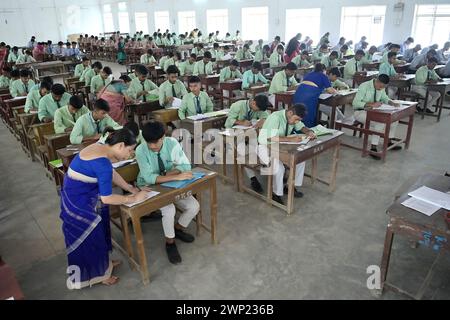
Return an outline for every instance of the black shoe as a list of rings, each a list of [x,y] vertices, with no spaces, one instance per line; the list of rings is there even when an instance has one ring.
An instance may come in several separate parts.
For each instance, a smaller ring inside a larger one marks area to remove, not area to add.
[[[175,228],[175,238],[177,238],[184,242],[189,243],[193,242],[195,240],[194,236],[190,235],[191,234],[184,232],[186,231],[180,230]]]
[[[305,195],[303,193],[299,191],[294,187],[294,197],[297,198],[301,198]],[[287,194],[288,194],[288,188],[286,185],[284,188],[284,193]]]
[[[175,264],[181,263],[182,261],[181,257],[179,253],[176,245],[175,242],[170,244],[168,243],[166,243],[166,250],[168,258],[170,263]]]
[[[381,157],[377,155],[371,154],[370,155],[371,157],[376,160],[381,160]],[[377,148],[375,147],[373,147],[369,150],[373,152],[378,152]]]
[[[422,108],[417,105],[416,108],[417,112],[422,113],[423,112],[423,108]]]
[[[272,200],[277,202],[283,205],[284,205],[284,203],[281,197],[275,194],[272,195]]]
[[[450,173],[447,172],[443,175],[449,177],[450,177]]]
[[[389,150],[400,150],[403,148],[399,145],[398,145],[393,148]],[[395,144],[393,142],[389,142],[388,147],[392,146],[393,145]]]
[[[426,108],[425,112],[429,114],[434,114],[434,112],[428,108]]]
[[[252,177],[251,180],[251,186],[254,191],[260,193],[264,190],[263,189],[260,183],[257,179],[256,177]]]

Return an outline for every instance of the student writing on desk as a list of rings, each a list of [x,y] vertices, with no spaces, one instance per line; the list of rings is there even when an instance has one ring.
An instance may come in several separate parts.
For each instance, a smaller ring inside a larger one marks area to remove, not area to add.
[[[39,121],[47,123],[53,121],[55,111],[62,107],[67,105],[71,96],[70,94],[66,92],[65,87],[61,84],[54,84],[51,90],[51,94],[48,94],[42,98],[39,102],[38,115]]]
[[[149,72],[147,68],[143,65],[138,65],[135,70],[137,77],[131,81],[130,87],[127,91],[129,97],[135,100],[142,102],[147,102],[153,99],[151,92],[154,92],[157,96],[158,90],[158,86],[152,81],[147,78]]]
[[[193,75],[197,76],[200,75],[209,75],[214,74],[213,67],[213,65],[211,61],[211,53],[208,51],[206,51],[203,56],[203,59],[195,63],[194,68]]]
[[[390,100],[385,91],[385,88],[388,84],[390,80],[386,74],[381,74],[375,79],[365,82],[361,84],[353,101],[354,115],[356,120],[364,124],[366,123],[367,111],[368,110],[379,108],[383,104],[387,104],[397,106],[392,100]],[[371,121],[370,129],[374,131],[383,132],[385,128],[385,124]],[[371,140],[371,151],[377,152],[377,147],[381,137],[377,135],[372,135]],[[396,128],[399,122],[395,122],[391,124],[389,136],[390,139],[395,138]],[[382,159],[378,156],[370,154],[374,159],[378,160]],[[397,150],[401,149],[401,146],[396,146],[391,150]],[[393,141],[389,141],[389,146],[393,145]]]
[[[65,106],[55,111],[54,118],[54,129],[56,134],[73,131],[72,130],[77,120],[83,115],[89,113],[89,109],[83,105],[83,101],[79,97],[75,95],[70,98],[68,105]]]
[[[364,51],[360,50],[358,50],[355,55],[354,57],[347,61],[347,62],[344,67],[344,81],[348,84],[346,85],[352,86],[353,84],[353,78],[355,74],[362,73],[363,71],[363,63]]]
[[[137,181],[138,186],[153,185],[173,181],[178,181],[192,179],[191,165],[177,140],[173,138],[165,136],[165,129],[163,124],[159,122],[149,122],[143,128],[142,133],[146,142],[139,145],[136,150],[136,157],[140,170]],[[191,195],[183,199],[178,200],[171,204],[160,209],[162,214],[162,221],[164,233],[166,240],[166,251],[170,262],[174,264],[181,263],[182,260],[177,248],[175,241],[176,238],[184,242],[190,243],[194,241],[194,236],[184,231],[199,211],[200,206],[197,200]],[[175,223],[176,206],[183,211],[179,218],[177,223]]]
[[[44,81],[39,84],[39,86],[38,90],[33,90],[33,89],[28,93],[24,109],[25,113],[35,112],[38,111],[39,105],[40,100],[49,93],[51,89],[51,85],[47,82]]]
[[[419,94],[423,98],[425,98],[427,91],[426,85],[435,83],[441,80],[434,69],[438,62],[435,57],[430,57],[427,62],[427,65],[420,67],[416,72],[413,86],[412,86],[411,90]],[[419,112],[423,111],[423,108],[426,108],[426,113],[434,113],[430,108],[438,101],[441,96],[439,92],[435,91],[429,91],[427,105],[421,108],[417,107]]]
[[[24,69],[19,72],[20,79],[15,80],[10,83],[10,93],[13,98],[20,97],[26,97],[35,83],[31,78],[31,72],[28,70]]]
[[[331,83],[333,89],[338,90],[348,90],[349,86],[344,82],[339,79],[341,76],[341,72],[340,74],[339,68],[335,67],[326,72]],[[331,107],[327,105],[321,104],[319,106],[319,110],[324,113],[329,117],[331,117],[332,111],[332,107]],[[344,115],[340,108],[336,108],[335,119],[336,120],[342,120],[344,119]],[[325,92],[326,94],[326,90],[325,88]]]
[[[263,76],[261,72],[262,70],[262,66],[260,62],[254,62],[251,69],[244,72],[243,76],[242,87],[243,90],[254,86],[258,86],[269,83],[269,81]]]
[[[309,138],[314,139],[315,135],[313,131],[304,126],[302,120],[307,110],[303,104],[295,104],[288,109],[274,112],[267,118],[259,134],[258,141],[258,155],[262,163],[266,165],[271,165],[274,174],[273,185],[273,200],[283,204],[282,197],[285,191],[283,180],[285,168],[282,162],[275,158],[269,157],[269,151],[268,144],[287,142],[300,142],[303,138],[298,135],[291,135],[294,133],[305,133]],[[295,187],[302,187],[305,166],[305,162],[296,165],[295,178]],[[294,197],[302,197],[303,193],[294,188]]]
[[[382,62],[379,69],[379,74],[384,74],[388,75],[391,80],[394,79],[400,79],[404,76],[402,74],[398,74],[394,68],[394,64],[397,59],[396,58],[397,53],[395,52],[388,52],[387,57],[387,62]],[[388,95],[392,100],[394,97],[398,90],[398,88],[389,86],[388,89]]]
[[[269,95],[270,93],[269,99],[270,103],[277,109],[279,107],[275,105],[275,93],[280,92],[284,92],[294,90],[297,88],[298,83],[295,78],[295,74],[297,67],[294,62],[289,62],[284,69],[276,73],[273,78],[269,88]]]

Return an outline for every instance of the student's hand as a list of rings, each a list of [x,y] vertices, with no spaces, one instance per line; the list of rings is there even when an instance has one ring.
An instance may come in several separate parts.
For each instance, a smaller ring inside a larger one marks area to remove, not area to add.
[[[181,181],[184,180],[189,180],[193,178],[193,176],[192,172],[188,171],[189,172],[183,172],[179,174],[176,177],[175,175],[175,180]]]
[[[299,135],[296,135],[288,137],[289,139],[289,141],[294,142],[301,142],[303,139],[303,137]]]
[[[149,192],[145,191],[141,191],[137,193],[132,196],[131,197],[133,202],[137,202],[145,200],[147,197],[147,193]]]
[[[42,119],[42,122],[47,123],[53,122],[52,121],[52,119],[47,117],[46,117]]]
[[[69,132],[71,132],[73,128],[69,127],[64,130],[64,131],[68,133]]]
[[[309,138],[312,140],[316,139],[317,137],[315,133],[313,133],[315,132],[311,130],[306,133],[306,134],[308,137]]]
[[[141,96],[148,95],[148,92],[144,90],[140,92],[140,94]]]
[[[241,121],[241,125],[244,126],[252,126],[252,125],[251,121],[246,120],[242,120],[244,121]]]
[[[377,108],[381,106],[383,104],[380,102],[375,102],[371,104],[372,109],[373,108]]]
[[[167,104],[171,104],[174,100],[174,97],[167,97],[165,101]]]
[[[263,127],[265,119],[262,119],[258,121],[253,127],[256,129],[261,129]]]

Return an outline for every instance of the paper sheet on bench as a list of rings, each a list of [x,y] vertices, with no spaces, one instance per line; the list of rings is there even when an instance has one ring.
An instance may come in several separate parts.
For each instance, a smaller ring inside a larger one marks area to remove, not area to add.
[[[440,209],[440,207],[418,199],[411,197],[401,203],[403,204],[402,205],[417,211],[424,214],[428,216],[430,216],[434,213]]]
[[[425,186],[423,186],[411,192],[408,195],[415,198],[429,203],[436,206],[439,206],[448,210],[450,210],[450,194],[445,193]]]
[[[149,199],[150,198],[154,197],[160,193],[155,191],[151,191],[149,192],[148,192],[147,196],[144,200],[136,202],[129,204],[125,204],[125,206],[130,207],[132,207],[145,201]]]

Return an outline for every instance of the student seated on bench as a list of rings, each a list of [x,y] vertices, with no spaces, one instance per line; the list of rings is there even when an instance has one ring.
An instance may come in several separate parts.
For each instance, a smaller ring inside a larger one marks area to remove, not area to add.
[[[178,117],[182,120],[189,116],[211,112],[213,111],[213,104],[210,98],[207,93],[201,90],[201,82],[200,78],[196,76],[192,76],[189,80],[189,88],[190,92],[184,95],[181,106],[178,111]]]
[[[165,136],[165,128],[163,124],[159,122],[149,122],[143,127],[142,132],[145,142],[140,144],[136,150],[136,158],[140,170],[137,181],[138,186],[143,186],[159,184],[166,182],[192,179],[191,165],[182,148],[178,141],[174,138]],[[175,238],[185,242],[189,243],[194,241],[194,237],[185,231],[194,217],[196,216],[200,208],[198,201],[191,195],[181,199],[177,200],[172,204],[161,208],[163,229],[166,240],[166,251],[170,262],[174,264],[181,263],[182,259],[179,253],[175,242]],[[176,224],[175,219],[176,207],[183,211]]]
[[[38,111],[40,100],[50,92],[51,88],[52,87],[50,83],[44,81],[39,84],[39,89],[37,90],[33,89],[28,93],[24,109],[25,113],[36,112]]]
[[[55,111],[68,104],[71,96],[70,94],[66,92],[64,85],[60,84],[54,84],[51,90],[51,94],[48,94],[41,99],[39,103],[38,113],[38,117],[41,122],[45,122],[47,123],[53,121]]]
[[[68,105],[65,106],[55,111],[54,118],[54,125],[55,133],[58,134],[72,131],[73,128],[77,120],[83,115],[89,113],[89,109],[84,105],[82,100],[79,96],[75,95],[70,98]]]
[[[22,69],[24,70],[20,70],[20,75],[19,73],[20,78],[11,82],[10,85],[10,93],[12,97],[26,97],[35,83],[31,78],[31,72],[26,69]]]

